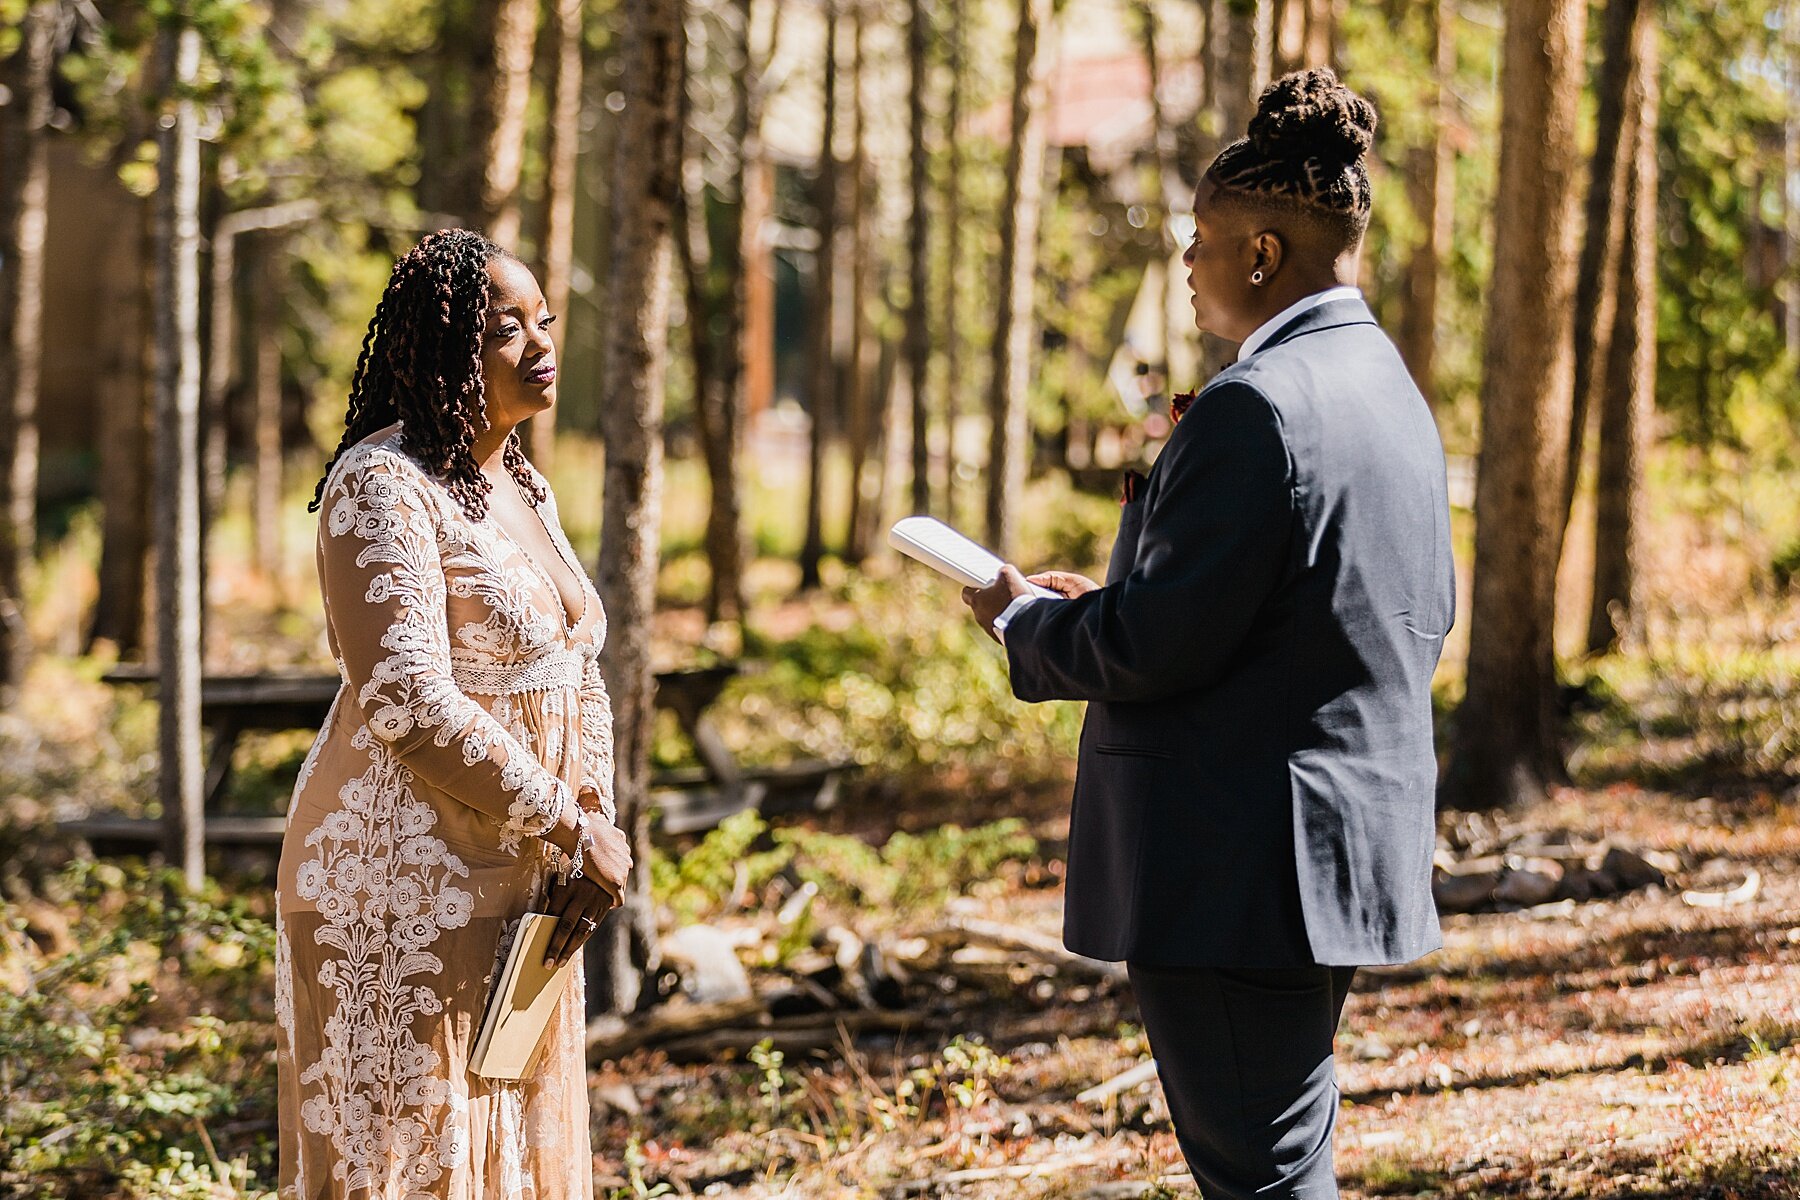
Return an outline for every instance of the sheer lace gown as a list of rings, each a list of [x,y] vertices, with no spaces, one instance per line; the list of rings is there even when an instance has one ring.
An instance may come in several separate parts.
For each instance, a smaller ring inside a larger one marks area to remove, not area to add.
[[[537,510],[584,590],[584,612],[572,630],[551,577],[490,517],[475,523],[389,432],[349,450],[330,474],[322,508],[318,553],[330,642],[345,682],[299,776],[288,817],[278,877],[276,970],[282,1200],[590,1199],[592,1188],[580,968],[560,1002],[533,1078],[512,1084],[474,1078],[466,1065],[491,980],[518,916],[536,906],[561,854],[541,838],[585,784],[598,792],[604,817],[612,819],[611,711],[596,662],[606,627],[597,596],[576,563],[550,500]]]

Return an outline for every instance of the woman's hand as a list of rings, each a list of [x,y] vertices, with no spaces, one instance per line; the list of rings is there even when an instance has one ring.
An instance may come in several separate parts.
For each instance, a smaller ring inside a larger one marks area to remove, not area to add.
[[[547,888],[545,908],[558,919],[547,943],[544,966],[551,969],[559,967],[576,953],[598,927],[601,920],[619,901],[598,879],[585,875],[562,882],[552,881]]]
[[[559,918],[547,945],[545,965],[554,968],[573,956],[593,933],[610,910],[622,903],[625,884],[633,863],[629,840],[621,829],[594,813],[589,816],[597,853],[583,862],[583,874],[566,882],[552,882],[547,891],[545,910]]]
[[[598,851],[597,862],[585,866],[583,872],[597,876],[597,882],[613,896],[615,904],[622,903],[626,881],[634,862],[628,836],[614,824],[594,814],[590,819]]]
[[[1070,572],[1049,571],[1027,576],[1028,582],[1047,588],[1071,599],[1100,589],[1102,585],[1084,576]]]

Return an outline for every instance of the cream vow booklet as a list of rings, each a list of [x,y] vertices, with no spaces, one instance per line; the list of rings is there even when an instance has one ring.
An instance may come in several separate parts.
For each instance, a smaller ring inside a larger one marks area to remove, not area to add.
[[[557,918],[541,913],[524,914],[501,972],[491,992],[471,1058],[471,1071],[485,1079],[516,1080],[525,1077],[540,1045],[559,998],[563,995],[578,955],[553,969],[544,967],[545,952]]]
[[[901,519],[893,526],[888,535],[889,544],[902,553],[967,586],[985,589],[999,576],[1002,560],[980,545],[946,524],[927,516],[912,516]],[[1042,598],[1061,599],[1061,594],[1032,583],[1033,592]]]

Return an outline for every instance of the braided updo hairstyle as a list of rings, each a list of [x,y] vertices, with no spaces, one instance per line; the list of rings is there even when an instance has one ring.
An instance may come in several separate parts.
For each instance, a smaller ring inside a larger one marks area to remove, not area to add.
[[[488,265],[499,257],[518,261],[510,252],[476,233],[458,228],[430,233],[396,262],[364,338],[351,384],[344,432],[308,509],[317,512],[331,468],[348,449],[371,434],[398,421],[405,450],[421,465],[441,478],[466,515],[477,522],[485,518],[492,484],[481,472],[471,449],[477,435],[488,427],[481,369],[481,348],[490,297]],[[533,477],[515,430],[504,447],[503,462],[531,505],[547,497]]]
[[[1246,137],[1226,146],[1207,171],[1220,193],[1235,199],[1277,207],[1315,217],[1341,233],[1345,247],[1359,241],[1367,227],[1372,204],[1370,178],[1362,160],[1373,144],[1378,118],[1373,105],[1340,82],[1331,68],[1317,68],[1285,75],[1262,91]]]

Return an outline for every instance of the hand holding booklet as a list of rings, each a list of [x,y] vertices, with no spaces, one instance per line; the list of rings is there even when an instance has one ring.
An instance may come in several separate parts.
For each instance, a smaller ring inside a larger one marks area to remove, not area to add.
[[[888,535],[889,544],[902,553],[969,587],[982,588],[990,586],[1001,575],[1002,559],[946,524],[928,516],[912,516],[901,519],[893,526]],[[1063,599],[1062,593],[1031,583],[1032,593],[1044,599]]]

